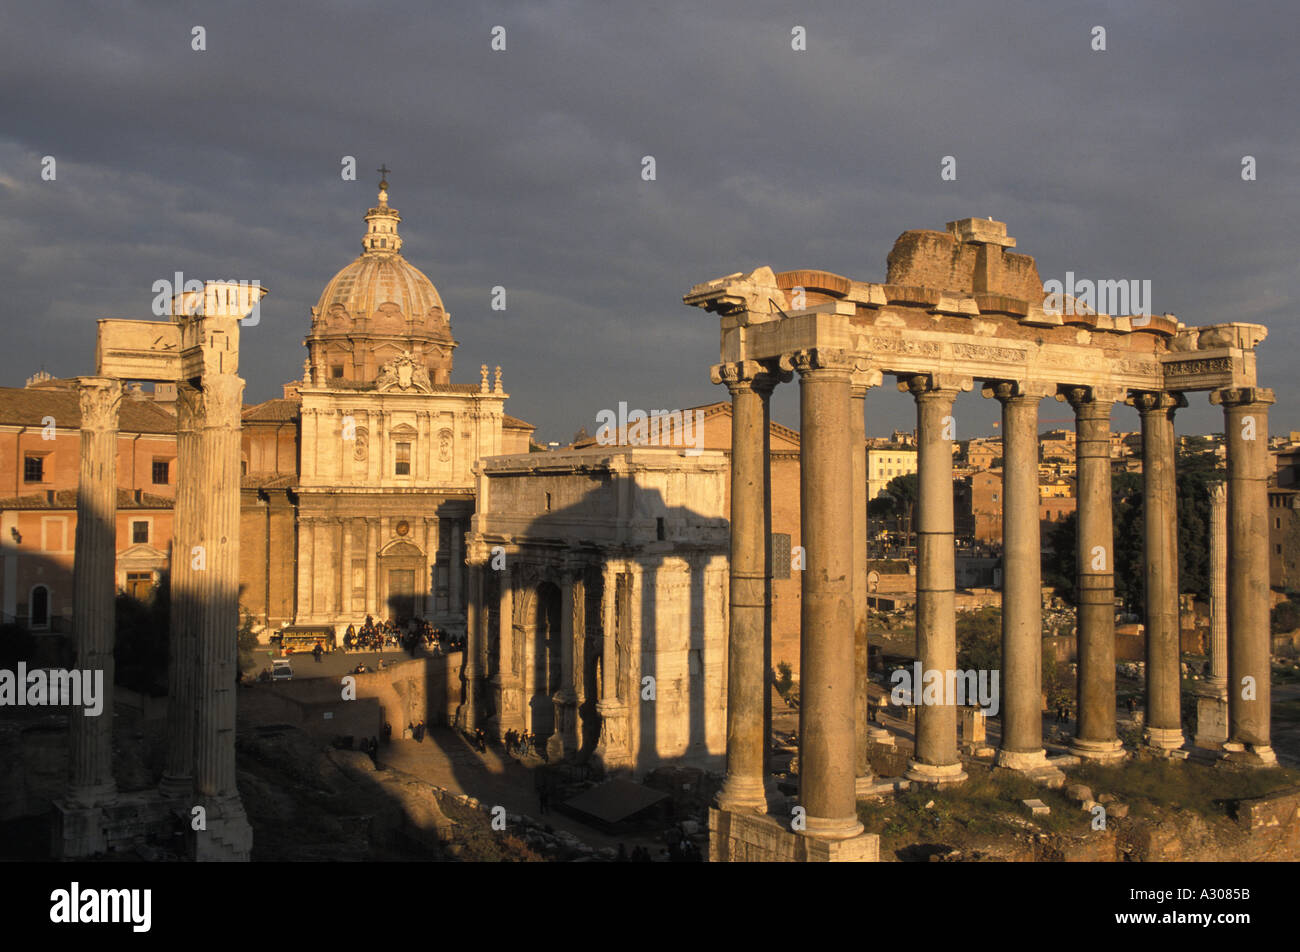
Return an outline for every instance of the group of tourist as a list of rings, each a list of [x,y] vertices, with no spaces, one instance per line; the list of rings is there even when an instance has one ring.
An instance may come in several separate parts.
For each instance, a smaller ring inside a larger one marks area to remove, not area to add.
[[[536,751],[546,760],[545,743],[539,743],[539,738],[529,730],[519,731],[512,729],[505,732],[504,739],[506,752],[513,756],[523,758]]]
[[[453,635],[423,619],[411,619],[404,629],[391,619],[385,619],[376,623],[371,615],[367,615],[361,629],[350,623],[343,637],[343,648],[348,651],[365,651],[372,652],[400,648],[415,656],[421,645],[436,655],[464,649],[465,639],[464,635]]]

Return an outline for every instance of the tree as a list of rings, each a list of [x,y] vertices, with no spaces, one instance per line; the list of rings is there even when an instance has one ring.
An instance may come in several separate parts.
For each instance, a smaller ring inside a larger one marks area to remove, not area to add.
[[[905,531],[907,539],[911,540],[912,522],[915,503],[919,497],[919,477],[917,473],[906,473],[892,478],[886,485],[884,492],[892,498],[897,511],[904,515],[906,526]]]

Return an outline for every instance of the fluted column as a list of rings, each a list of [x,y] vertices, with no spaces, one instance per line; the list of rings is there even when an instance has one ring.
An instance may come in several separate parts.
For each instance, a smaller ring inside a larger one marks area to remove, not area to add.
[[[1227,528],[1228,690],[1229,738],[1223,749],[1233,758],[1256,765],[1276,765],[1276,757],[1270,742],[1271,673],[1270,656],[1270,605],[1267,507],[1268,439],[1268,407],[1274,403],[1273,391],[1265,388],[1235,388],[1213,392],[1210,400],[1224,408],[1228,472]]]
[[[722,364],[713,369],[713,380],[727,384],[732,400],[730,516],[730,562],[726,773],[717,803],[722,809],[766,811],[767,803],[765,788],[765,696],[768,686],[764,647],[767,615],[770,603],[767,563],[770,522],[767,487],[769,468],[765,441],[768,401],[778,379],[755,362]]]
[[[917,403],[919,492],[916,506],[918,546],[916,618],[917,650],[924,677],[932,672],[945,681],[947,672],[956,670],[954,512],[952,468],[952,441],[956,433],[952,411],[958,388],[919,374],[899,383],[899,387],[912,393]],[[953,700],[941,690],[937,703],[925,703],[924,683],[911,685],[917,709],[914,757],[905,776],[915,781],[929,783],[959,782],[966,779],[957,749],[957,713]]]
[[[348,532],[348,520],[339,517],[336,521],[339,533],[339,546],[338,553],[339,563],[337,577],[338,591],[334,603],[336,612],[341,614],[350,610],[350,594],[348,590],[350,582],[350,542]]]
[[[1228,576],[1227,531],[1228,489],[1226,483],[1218,482],[1208,487],[1211,500],[1210,523],[1211,532],[1210,551],[1210,563],[1211,623],[1210,628],[1211,650],[1210,670],[1208,685],[1217,691],[1226,691],[1228,674],[1227,580]]]
[[[197,658],[196,603],[194,588],[193,549],[197,541],[207,495],[199,483],[201,459],[195,419],[200,415],[201,392],[181,381],[177,388],[177,474],[169,581],[170,589],[167,751],[167,760],[160,786],[163,796],[183,797],[191,794],[193,783]]]
[[[1115,672],[1114,552],[1110,452],[1110,414],[1114,402],[1089,387],[1067,387],[1059,397],[1068,401],[1074,410],[1076,423],[1076,464],[1077,530],[1076,547],[1077,653],[1077,729],[1070,749],[1075,755],[1092,760],[1121,760],[1125,754],[1117,735]]]
[[[1037,418],[1042,393],[1028,392],[1020,382],[998,382],[985,389],[983,394],[997,398],[1002,406],[1003,454],[1003,490],[1002,521],[1003,549],[1001,714],[1002,734],[997,760],[999,766],[1025,771],[1048,765],[1042,743],[1041,676],[1042,631]]]
[[[117,793],[113,772],[112,751],[115,620],[115,597],[118,413],[122,395],[121,380],[103,377],[79,377],[78,384],[80,411],[80,453],[74,571],[74,624],[77,668],[103,674],[103,707],[98,717],[74,713],[69,718],[69,805],[90,808],[112,801]]]
[[[1179,621],[1174,412],[1187,404],[1180,393],[1138,392],[1129,400],[1140,412],[1143,449],[1144,537],[1146,617],[1147,724],[1144,743],[1155,750],[1170,750],[1183,746],[1180,699],[1181,683]]]
[[[602,614],[601,697],[597,704],[597,711],[601,719],[601,730],[596,753],[604,764],[617,766],[626,761],[628,706],[619,694],[617,634],[620,622],[617,590],[618,568],[607,561],[602,568],[603,579]]]
[[[205,567],[195,573],[198,602],[198,631],[199,697],[196,744],[197,756],[195,778],[196,792],[203,797],[226,798],[236,796],[234,745],[237,648],[233,633],[238,630],[240,414],[244,380],[217,374],[204,382],[203,416],[196,421],[200,447],[202,480],[207,496],[199,543],[204,549]]]
[[[819,349],[795,352],[787,363],[799,373],[800,413],[801,541],[807,557],[801,579],[800,801],[806,812],[804,833],[812,838],[843,839],[857,835],[863,828],[856,815],[855,699],[852,500],[853,462],[850,378],[851,362],[842,351]]]

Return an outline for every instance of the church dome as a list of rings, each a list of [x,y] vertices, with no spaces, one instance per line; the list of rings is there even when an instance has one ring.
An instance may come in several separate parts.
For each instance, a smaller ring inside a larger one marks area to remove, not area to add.
[[[455,341],[451,336],[449,316],[431,279],[401,255],[402,240],[397,227],[401,219],[396,209],[388,206],[388,182],[381,180],[377,205],[368,210],[361,255],[338,272],[325,286],[312,315],[312,329],[305,342],[308,349],[307,382],[318,386],[365,386],[374,382],[385,364],[407,353],[428,372],[432,383],[449,383]]]

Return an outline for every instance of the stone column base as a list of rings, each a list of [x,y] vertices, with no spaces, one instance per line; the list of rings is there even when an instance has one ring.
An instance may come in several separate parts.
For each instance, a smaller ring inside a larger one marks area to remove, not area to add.
[[[877,778],[872,774],[869,773],[863,776],[859,776],[855,778],[855,795],[862,796],[868,794],[877,786]]]
[[[805,828],[801,832],[803,836],[820,840],[834,841],[851,839],[863,833],[863,824],[857,820],[857,816],[854,814],[849,816],[828,818],[806,815],[804,819]]]
[[[1156,751],[1172,751],[1180,748],[1185,744],[1185,739],[1181,729],[1170,729],[1151,727],[1147,727],[1144,732],[1144,745]]]
[[[797,833],[790,829],[788,820],[784,822],[773,816],[723,810],[712,807],[709,811],[709,862],[875,862],[879,860],[879,838],[877,834],[861,834],[841,839],[828,839]]]
[[[1079,758],[1091,761],[1105,763],[1112,763],[1124,760],[1128,755],[1121,741],[1117,739],[1103,740],[1087,740],[1075,737],[1070,743],[1070,752]]]
[[[724,777],[723,785],[717,796],[717,808],[726,811],[743,814],[765,814],[769,808],[768,793],[762,781],[758,779],[731,774]]]
[[[1277,766],[1277,761],[1276,755],[1270,745],[1261,745],[1245,744],[1238,742],[1226,742],[1221,746],[1226,759],[1232,762],[1250,766],[1268,767]]]
[[[1000,748],[996,753],[995,766],[1016,771],[1029,772],[1049,767],[1045,750],[1041,748],[1033,751],[1013,751]]]
[[[102,809],[98,807],[86,807],[66,801],[55,801],[53,805],[53,820],[51,834],[51,854],[58,859],[73,859],[84,858],[104,853],[107,848],[106,822]]]
[[[867,732],[868,742],[887,746],[895,746],[895,738],[887,729],[880,727],[869,727]]]
[[[963,782],[968,778],[960,762],[946,765],[931,765],[912,760],[904,776],[913,782],[939,786]]]
[[[250,860],[253,838],[253,832],[239,798],[224,801],[209,800],[204,804],[206,813],[204,830],[187,829],[186,839],[187,853],[196,862],[246,862]]]

